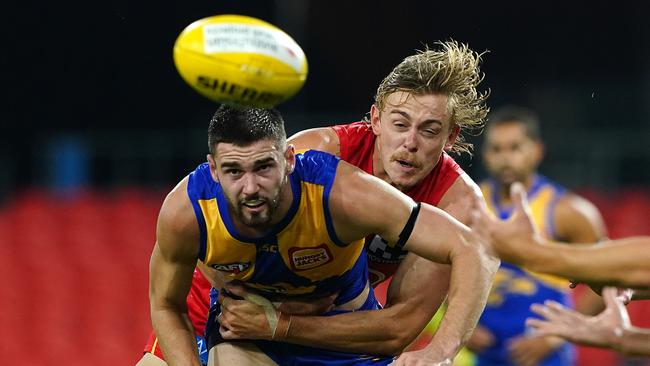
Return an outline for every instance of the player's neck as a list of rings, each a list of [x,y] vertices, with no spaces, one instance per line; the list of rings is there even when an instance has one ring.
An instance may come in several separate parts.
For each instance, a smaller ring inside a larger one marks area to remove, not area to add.
[[[499,184],[498,187],[499,195],[498,193],[499,203],[502,206],[509,206],[511,203],[510,196],[510,192],[511,184]],[[522,182],[525,187],[527,192],[529,192],[533,184],[535,179],[535,175],[531,174],[526,177]]]

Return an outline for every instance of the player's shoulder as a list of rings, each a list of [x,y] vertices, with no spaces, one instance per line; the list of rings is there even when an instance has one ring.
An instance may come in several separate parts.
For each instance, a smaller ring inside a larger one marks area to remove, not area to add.
[[[308,150],[296,155],[296,159],[295,168],[292,174],[301,180],[306,182],[324,185],[327,185],[331,183],[336,175],[340,159],[334,155],[326,152],[315,150]]]
[[[571,191],[566,191],[558,200],[555,210],[555,215],[558,220],[565,219],[570,219],[575,216],[591,217],[596,216],[600,217],[600,213],[597,207],[591,202],[579,195]]]
[[[447,174],[460,175],[465,173],[461,166],[460,166],[452,156],[445,152],[443,152],[440,159],[439,164],[441,170]]]
[[[326,152],[340,157],[340,144],[338,135],[332,127],[320,127],[318,128],[314,128],[301,131],[293,135],[288,139],[288,143],[293,145],[297,152],[303,152],[312,149]]]
[[[161,208],[158,219],[158,230],[169,234],[184,235],[192,235],[198,228],[192,205],[188,193],[188,183],[191,176],[186,176],[169,192],[164,201]]]
[[[458,176],[449,188],[444,194],[439,202],[438,207],[447,212],[459,220],[465,223],[469,222],[469,214],[471,209],[477,200],[483,200],[483,194],[478,184],[467,174],[464,172]]]
[[[554,212],[555,231],[558,236],[570,242],[594,242],[600,240],[607,235],[604,221],[599,211],[596,206],[584,198],[572,192],[567,192],[558,201],[555,207]]]

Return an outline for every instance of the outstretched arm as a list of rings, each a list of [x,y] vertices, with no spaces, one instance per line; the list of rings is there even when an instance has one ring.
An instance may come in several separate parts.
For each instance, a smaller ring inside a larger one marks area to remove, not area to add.
[[[473,333],[471,327],[467,325],[466,320],[477,317],[477,308],[472,304],[459,298],[450,297],[449,304],[440,324],[431,341],[424,349],[414,352],[408,352],[402,355],[400,359],[412,358],[425,359],[429,362],[440,362],[446,359],[452,360],[469,339],[469,335]],[[466,224],[470,223],[470,213],[477,200],[483,199],[478,187],[467,175],[461,175],[443,197],[440,203],[439,207],[457,219]],[[494,274],[499,266],[496,261],[489,273]],[[440,265],[432,263],[430,265]]]
[[[151,317],[154,329],[160,341],[160,345],[168,364],[173,365],[200,365],[196,350],[195,338],[191,323],[187,316],[186,298],[191,284],[193,271],[195,267],[198,255],[198,229],[189,200],[186,193],[186,178],[169,194],[162,206],[157,225],[157,241],[150,260],[150,301]]]
[[[510,219],[506,221],[500,221],[490,216],[483,206],[481,213],[481,226],[490,232],[492,239],[491,244],[494,251],[500,258],[511,263],[522,266],[534,271],[551,274],[591,284],[607,284],[622,287],[635,287],[646,288],[650,287],[650,237],[636,237],[607,241],[597,244],[581,244],[567,245],[543,239],[535,233],[530,216],[527,212],[526,194],[521,184],[513,184],[512,192],[515,209]]]

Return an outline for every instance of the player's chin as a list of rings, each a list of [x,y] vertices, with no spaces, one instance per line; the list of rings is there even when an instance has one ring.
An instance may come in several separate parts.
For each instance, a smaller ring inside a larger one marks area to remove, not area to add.
[[[267,211],[262,211],[264,212],[246,213],[243,214],[244,222],[247,226],[256,227],[260,227],[268,225],[270,221],[270,219]]]
[[[421,177],[417,176],[407,176],[403,177],[397,177],[399,178],[393,180],[393,185],[402,191],[407,191],[411,189],[419,183],[422,179]]]

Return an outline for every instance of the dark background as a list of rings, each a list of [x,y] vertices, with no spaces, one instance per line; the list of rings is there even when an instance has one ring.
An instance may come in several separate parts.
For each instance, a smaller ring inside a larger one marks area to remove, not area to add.
[[[6,12],[8,20],[4,74],[2,133],[0,139],[0,196],[4,198],[25,187],[112,186],[137,185],[169,186],[205,158],[204,130],[216,106],[187,87],[175,71],[171,50],[177,34],[193,20],[216,14],[233,13],[258,17],[282,27],[300,43],[308,58],[310,70],[306,84],[296,97],[279,107],[286,116],[288,131],[356,120],[369,109],[378,82],[403,58],[437,40],[453,38],[485,53],[483,67],[486,76],[481,89],[491,89],[489,104],[493,109],[509,102],[534,108],[541,116],[549,153],[541,170],[570,187],[593,187],[611,190],[650,183],[650,126],[650,27],[647,20],[648,6],[643,1],[539,2],[487,2],[454,4],[432,1],[346,1],[262,0],[258,1],[160,2],[45,3],[16,5],[16,12]],[[459,160],[477,180],[483,176],[479,158]]]

